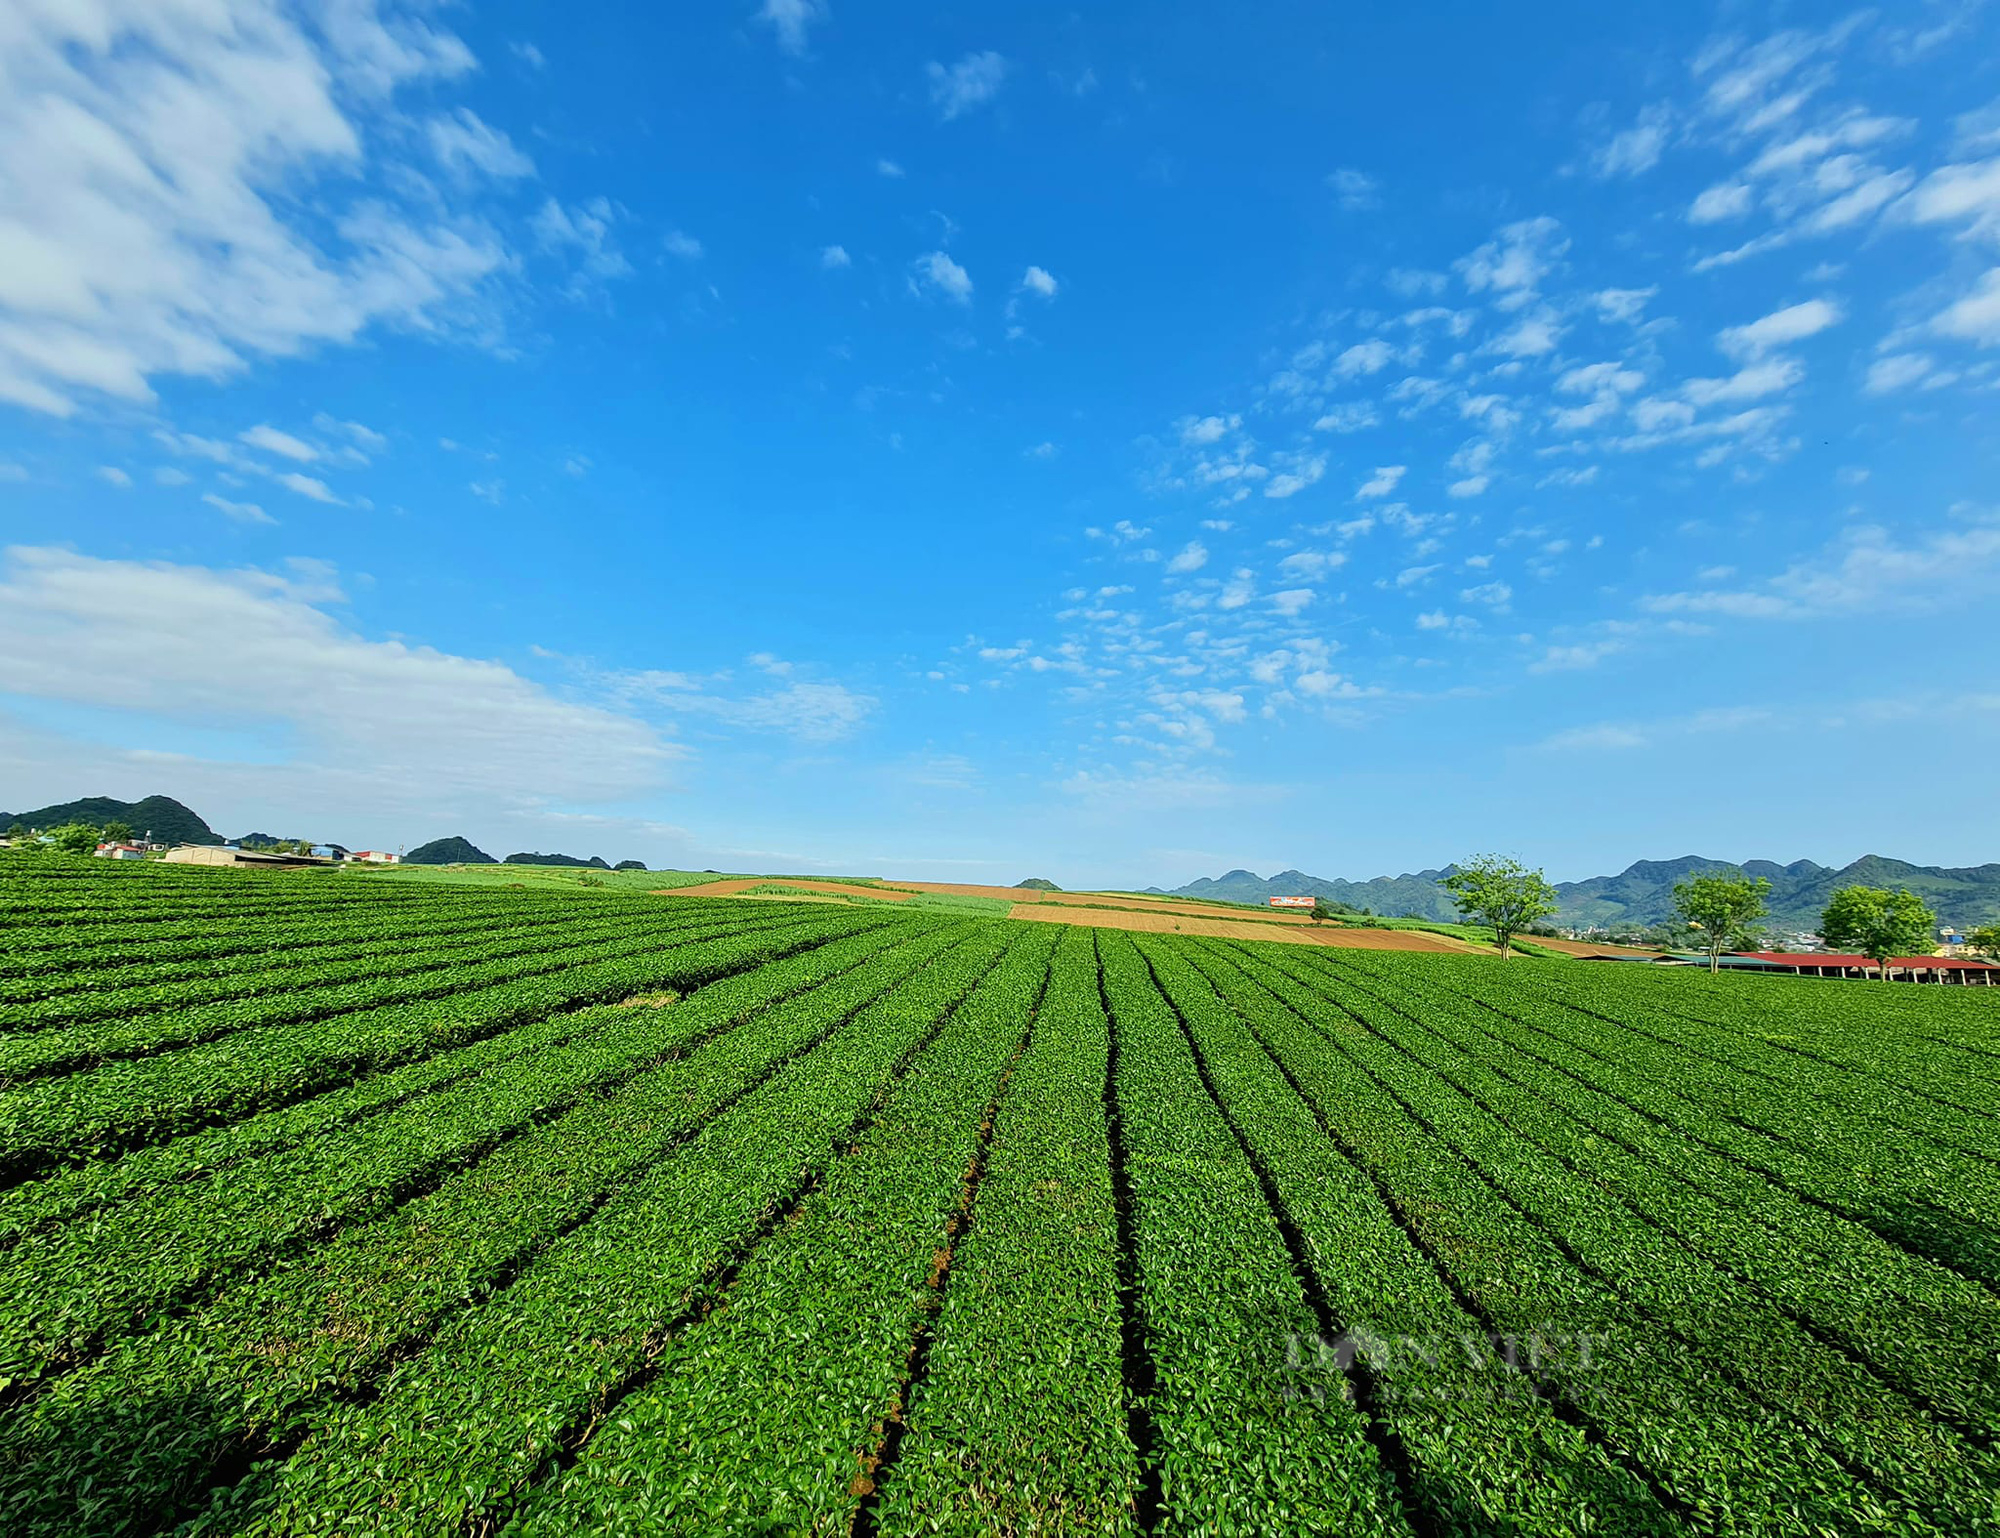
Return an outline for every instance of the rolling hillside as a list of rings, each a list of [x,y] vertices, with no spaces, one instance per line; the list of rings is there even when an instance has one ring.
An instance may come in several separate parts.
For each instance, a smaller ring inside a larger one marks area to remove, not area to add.
[[[154,795],[129,803],[106,797],[91,797],[17,813],[0,813],[0,829],[18,822],[39,831],[78,821],[99,825],[114,821],[123,822],[141,836],[149,832],[157,840],[168,843],[216,844],[223,841],[196,812],[171,797]]]

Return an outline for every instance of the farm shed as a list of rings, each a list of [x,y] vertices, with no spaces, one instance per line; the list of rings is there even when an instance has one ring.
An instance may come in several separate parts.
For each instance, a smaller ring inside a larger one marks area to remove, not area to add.
[[[183,844],[169,851],[163,858],[167,863],[247,867],[276,868],[313,866],[327,863],[308,856],[257,852],[223,846]]]

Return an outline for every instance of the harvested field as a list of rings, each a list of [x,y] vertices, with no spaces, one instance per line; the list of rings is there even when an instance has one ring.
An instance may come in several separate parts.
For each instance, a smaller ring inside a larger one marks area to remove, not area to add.
[[[661,890],[651,895],[679,897],[725,897],[738,895],[760,886],[780,886],[838,896],[869,896],[897,902],[907,901],[907,894],[890,889],[809,879],[782,879],[766,877],[724,879],[703,884]]]
[[[1271,941],[1338,948],[1458,954],[1491,954],[1483,948],[1451,937],[1417,931],[1346,929],[1260,923],[1254,920],[1213,918],[1201,915],[1091,908],[1057,905],[1019,904],[1008,916],[1012,918],[1144,933],[1176,933],[1216,938]]]
[[[994,897],[1020,904],[1128,908],[1143,912],[1191,913],[1200,916],[1249,922],[1306,924],[1310,915],[1296,910],[1250,909],[1186,899],[1154,897],[1136,894],[1080,891],[1050,892],[1023,888],[923,882],[895,882],[895,889],[928,893]]]

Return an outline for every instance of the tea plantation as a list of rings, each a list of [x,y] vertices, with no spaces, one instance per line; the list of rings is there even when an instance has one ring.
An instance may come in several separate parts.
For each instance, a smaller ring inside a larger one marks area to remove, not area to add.
[[[847,906],[438,885],[45,859],[0,869],[0,1532],[27,1534],[711,1534],[1957,1534],[2000,1530],[2000,993],[1217,941]]]

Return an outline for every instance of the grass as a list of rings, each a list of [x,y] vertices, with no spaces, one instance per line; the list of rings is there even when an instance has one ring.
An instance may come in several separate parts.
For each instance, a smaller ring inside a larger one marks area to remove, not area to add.
[[[732,877],[711,872],[659,871],[605,871],[588,867],[439,865],[404,865],[371,867],[345,866],[336,869],[339,876],[364,873],[371,879],[410,881],[492,887],[524,886],[534,889],[582,888],[645,893],[699,885]]]

